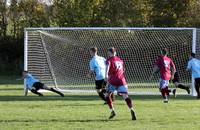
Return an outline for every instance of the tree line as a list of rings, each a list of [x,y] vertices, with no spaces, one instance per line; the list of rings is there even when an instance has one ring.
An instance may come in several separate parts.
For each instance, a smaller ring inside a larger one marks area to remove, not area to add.
[[[19,69],[23,69],[23,48],[24,28],[27,27],[90,27],[107,26],[111,27],[115,26],[126,27],[200,27],[200,0],[1,0],[0,3],[0,71],[0,75],[8,72],[11,74],[15,73],[19,73]]]

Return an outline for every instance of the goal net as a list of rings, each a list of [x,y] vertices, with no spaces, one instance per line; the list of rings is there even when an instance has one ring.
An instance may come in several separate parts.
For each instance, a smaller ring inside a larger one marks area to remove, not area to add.
[[[159,74],[156,74],[152,80],[149,80],[155,60],[160,53],[161,48],[166,47],[169,51],[169,56],[174,62],[179,73],[181,82],[188,85],[192,84],[191,74],[185,71],[188,59],[188,55],[192,50],[198,54],[200,54],[199,40],[198,38],[200,34],[198,29],[192,28],[25,28],[25,44],[24,63],[25,61],[24,69],[30,71],[35,77],[39,79],[47,85],[56,87],[68,92],[94,92],[95,88],[94,82],[94,78],[89,79],[86,75],[89,70],[89,62],[91,58],[89,54],[89,48],[95,45],[98,49],[98,54],[101,56],[107,57],[107,48],[114,47],[117,49],[117,55],[123,59],[125,63],[126,71],[125,73],[130,93],[137,94],[159,94],[158,86]],[[178,93],[183,94],[187,93],[179,89],[178,88]],[[173,83],[170,83],[170,88],[174,88]]]

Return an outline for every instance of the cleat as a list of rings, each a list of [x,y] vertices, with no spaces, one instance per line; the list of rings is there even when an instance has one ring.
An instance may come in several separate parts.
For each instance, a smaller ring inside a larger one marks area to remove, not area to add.
[[[115,111],[112,111],[110,115],[109,119],[112,119],[115,115],[116,117],[116,115]]]
[[[39,94],[39,97],[43,97],[43,94]]]
[[[107,102],[104,102],[104,105],[107,105]]]
[[[61,95],[59,96],[64,97],[64,94],[62,93],[59,94]]]
[[[163,103],[168,103],[168,99],[167,98],[163,100]]]
[[[186,89],[187,93],[190,94],[190,89],[188,89],[190,88]]]
[[[175,99],[176,97],[176,89],[173,89],[172,92]]]
[[[131,111],[132,120],[136,120],[135,112],[132,110]]]

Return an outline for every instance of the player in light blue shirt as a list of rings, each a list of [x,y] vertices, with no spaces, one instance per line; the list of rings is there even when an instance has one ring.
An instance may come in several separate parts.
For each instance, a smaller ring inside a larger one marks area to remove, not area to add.
[[[43,89],[51,91],[56,93],[63,97],[64,97],[64,94],[53,88],[49,88],[46,84],[41,83],[38,79],[36,79],[27,71],[23,71],[23,79],[25,79],[26,83],[25,97],[26,95],[27,97],[28,91],[29,89],[31,92],[40,96],[43,96],[43,94],[37,91],[40,89]]]
[[[105,73],[106,69],[105,71],[106,68],[105,63],[106,59],[103,57],[96,55],[94,55],[90,62],[90,71],[94,72],[95,74],[95,80],[101,80],[105,79]]]
[[[105,85],[106,87],[106,83],[104,79],[105,79],[106,67],[106,59],[103,57],[97,55],[97,47],[93,47],[91,48],[90,49],[90,54],[92,57],[92,59],[91,59],[89,64],[90,68],[90,73],[89,71],[88,77],[91,77],[91,75],[95,75],[95,79],[96,89],[99,96],[102,100],[106,101],[105,96],[106,90]]]
[[[195,87],[197,94],[197,99],[200,99],[200,89],[199,91],[200,87],[200,60],[196,58],[195,57],[195,53],[191,53],[190,58],[190,60],[188,62],[187,70],[190,70],[192,72],[192,76],[195,80]]]
[[[39,80],[34,78],[32,75],[33,74],[27,73],[25,76],[26,82],[26,86],[30,91],[32,88],[34,83],[39,82]]]

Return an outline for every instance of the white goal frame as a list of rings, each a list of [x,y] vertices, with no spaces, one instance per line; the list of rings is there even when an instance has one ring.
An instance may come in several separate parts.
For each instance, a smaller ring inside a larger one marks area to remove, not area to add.
[[[42,28],[38,27],[40,28],[25,28],[24,31],[24,70],[27,70],[28,68],[28,30],[63,30],[192,30],[193,33],[191,47],[192,45],[192,49],[191,51],[195,53],[196,52],[197,28],[193,28],[181,27],[183,28],[175,27],[168,27],[164,28],[158,27],[49,27],[45,28],[41,27]],[[88,90],[90,91],[84,90],[63,90],[58,88],[60,90],[64,92],[80,93],[82,92],[86,93],[85,92],[93,93],[96,91],[92,90]],[[196,93],[194,84],[194,80],[192,77],[192,86],[191,91],[192,89],[191,96],[196,96]],[[148,95],[155,95],[160,94],[159,92],[155,93],[150,93],[148,92]],[[26,87],[25,81],[24,79],[24,91]],[[56,80],[55,79],[54,83],[57,88],[57,85]],[[135,93],[133,92],[129,94],[138,94],[138,92]],[[141,92],[140,94],[145,95],[146,93]]]

